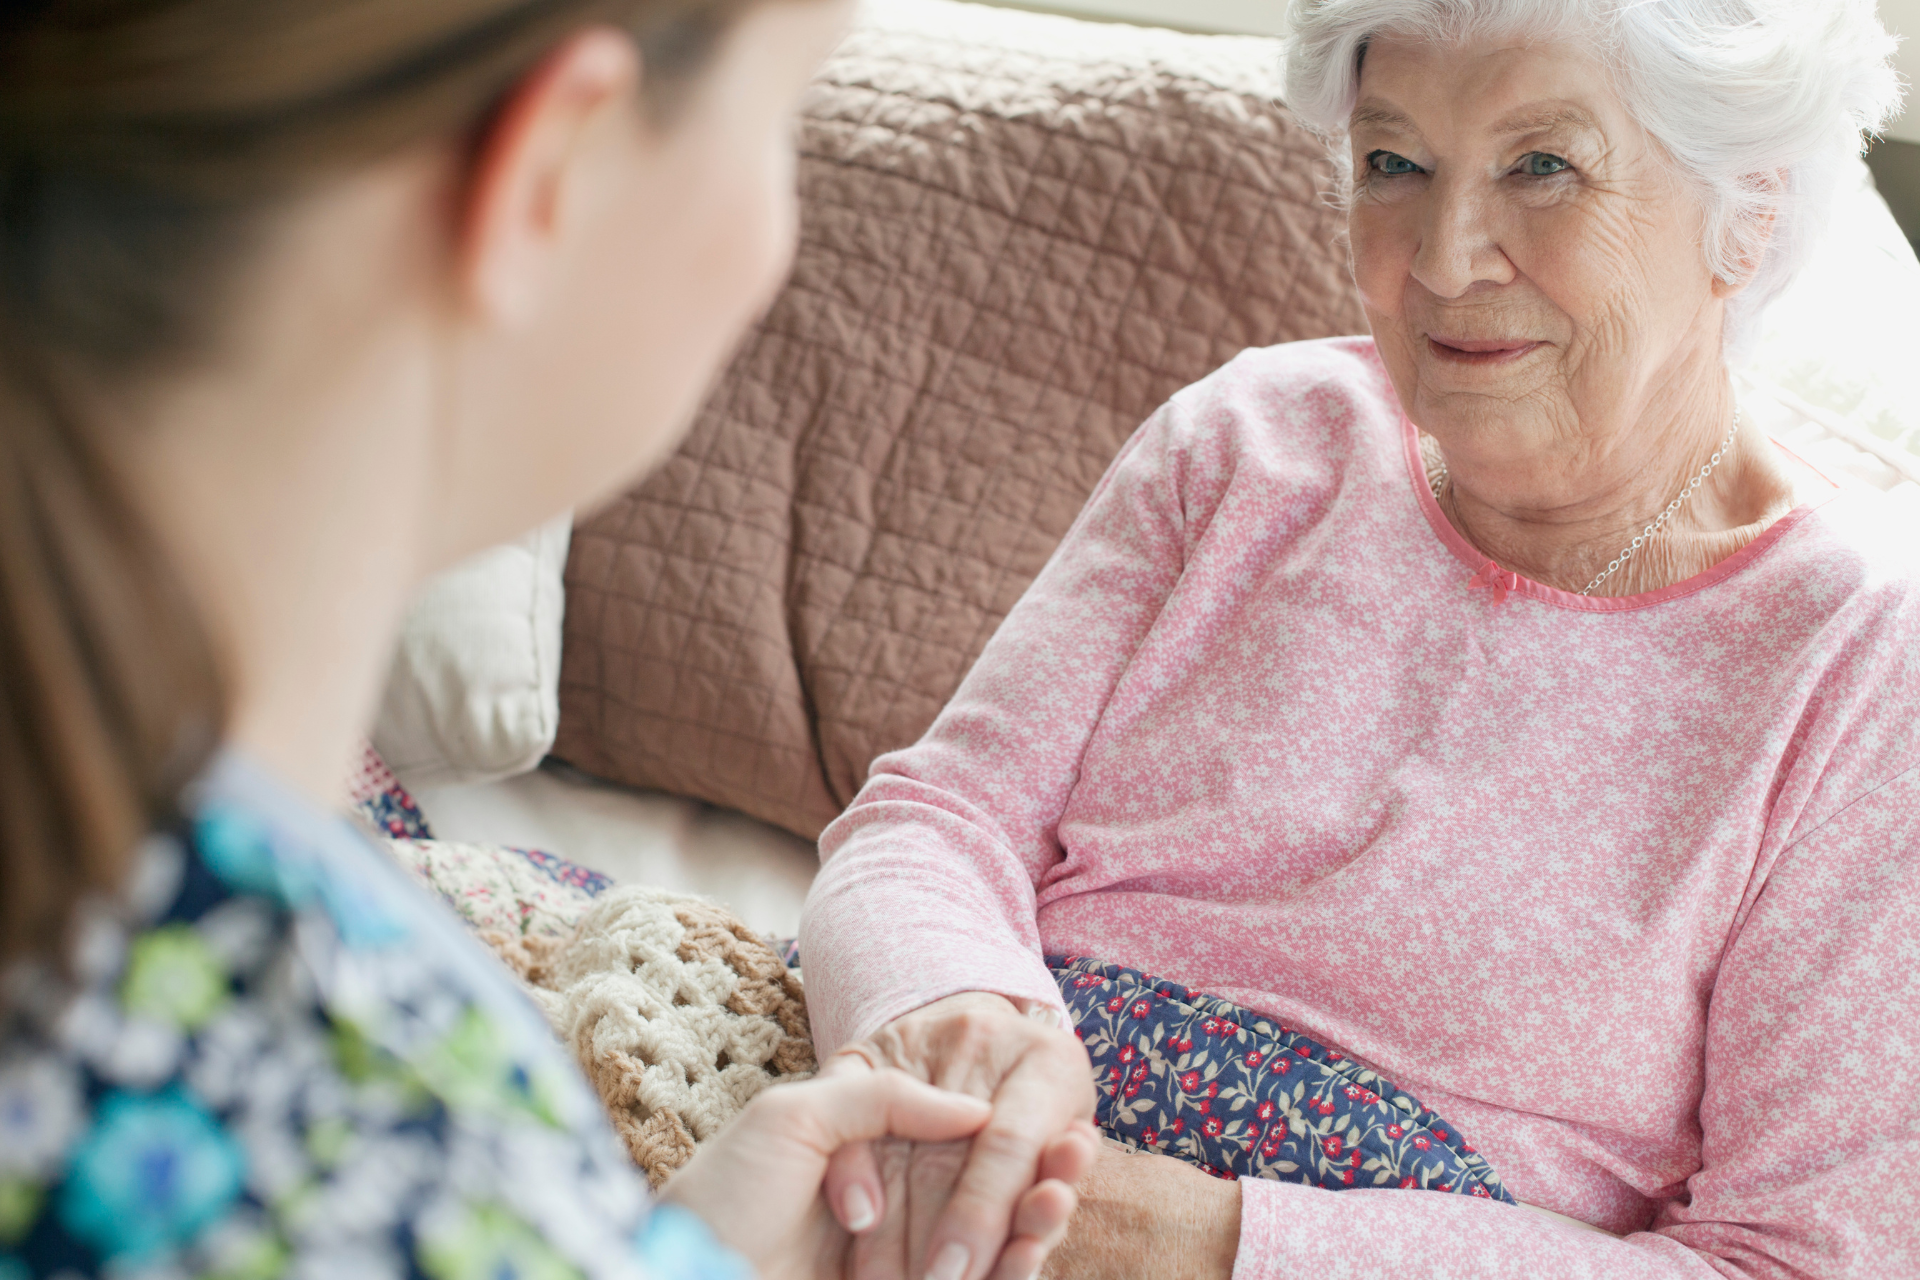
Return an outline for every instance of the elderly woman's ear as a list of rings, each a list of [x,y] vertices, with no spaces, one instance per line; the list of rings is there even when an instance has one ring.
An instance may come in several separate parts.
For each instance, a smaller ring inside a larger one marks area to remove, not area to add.
[[[1779,221],[1779,200],[1787,189],[1791,176],[1782,168],[1752,174],[1747,185],[1750,190],[1766,193],[1769,198],[1762,207],[1746,212],[1722,234],[1730,241],[1723,255],[1727,262],[1738,269],[1736,274],[1716,273],[1713,283],[1714,295],[1725,301],[1737,296],[1753,284],[1774,248],[1774,237]]]

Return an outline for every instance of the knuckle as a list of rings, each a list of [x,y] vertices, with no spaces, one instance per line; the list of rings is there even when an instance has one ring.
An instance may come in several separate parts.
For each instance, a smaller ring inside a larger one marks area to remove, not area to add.
[[[1039,1146],[1025,1127],[996,1119],[973,1138],[974,1153],[978,1159],[997,1165],[1031,1164],[1037,1160]]]

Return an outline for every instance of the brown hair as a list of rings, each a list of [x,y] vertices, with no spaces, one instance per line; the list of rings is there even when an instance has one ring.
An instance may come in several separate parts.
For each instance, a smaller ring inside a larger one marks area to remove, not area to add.
[[[88,411],[102,388],[119,388],[203,350],[217,335],[225,289],[266,209],[303,186],[407,146],[481,127],[496,101],[571,31],[601,21],[632,30],[646,67],[646,110],[665,117],[732,19],[754,0],[24,0],[0,8],[0,959],[54,953],[79,899],[118,887],[143,835],[176,819],[180,791],[206,763],[224,727],[224,686],[213,644],[176,572],[158,552],[117,474],[105,429]]]

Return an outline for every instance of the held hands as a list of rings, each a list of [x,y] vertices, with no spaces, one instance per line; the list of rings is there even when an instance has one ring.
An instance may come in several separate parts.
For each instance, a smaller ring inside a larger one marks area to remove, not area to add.
[[[660,1198],[697,1214],[721,1242],[748,1259],[761,1280],[826,1280],[846,1273],[852,1239],[842,1227],[866,1228],[886,1204],[878,1200],[848,1221],[844,1212],[838,1221],[820,1192],[830,1159],[849,1144],[890,1137],[937,1144],[963,1139],[982,1130],[992,1112],[984,1101],[930,1087],[902,1071],[848,1070],[831,1078],[775,1087],[759,1095],[721,1135],[705,1145],[671,1180]],[[1071,1210],[1071,1189],[1054,1184],[1069,1203],[1057,1221],[1042,1223],[1046,1245],[1056,1244]]]
[[[858,1076],[877,1066],[895,1068],[940,1087],[991,1101],[991,1118],[968,1142],[856,1144],[835,1155],[827,1175],[827,1197],[850,1223],[864,1221],[858,1209],[872,1205],[874,1227],[853,1244],[847,1275],[856,1280],[1027,1280],[1037,1274],[1076,1204],[1071,1186],[1090,1168],[1098,1145],[1092,1122],[1095,1100],[1088,1058],[1072,1033],[1031,1020],[1000,995],[964,992],[904,1016],[860,1044],[848,1046],[826,1063],[822,1077]]]

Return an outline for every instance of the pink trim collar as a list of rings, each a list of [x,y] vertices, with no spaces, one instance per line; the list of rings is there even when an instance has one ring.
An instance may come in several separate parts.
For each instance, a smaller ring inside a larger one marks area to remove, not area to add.
[[[1440,509],[1427,482],[1425,463],[1420,449],[1418,428],[1402,413],[1403,443],[1406,463],[1420,509],[1438,538],[1461,564],[1473,573],[1466,586],[1475,592],[1486,590],[1493,605],[1504,604],[1510,595],[1520,595],[1570,610],[1598,613],[1626,612],[1669,602],[1712,587],[1752,563],[1825,502],[1797,506],[1742,549],[1698,575],[1657,590],[1624,597],[1588,597],[1554,588],[1501,568],[1460,535]]]

